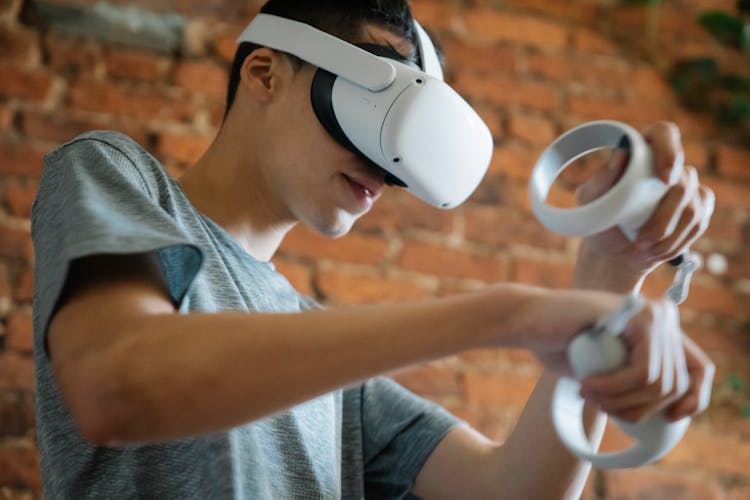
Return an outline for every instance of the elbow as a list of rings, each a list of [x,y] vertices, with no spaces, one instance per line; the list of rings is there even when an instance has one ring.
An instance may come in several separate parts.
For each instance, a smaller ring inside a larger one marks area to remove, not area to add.
[[[68,409],[81,436],[92,445],[99,446],[114,447],[125,443],[125,428],[123,424],[126,420],[121,410],[125,405],[122,401],[118,401],[115,397],[104,395],[100,388],[93,384],[81,383],[70,396],[66,398]]]
[[[77,363],[75,367],[63,368],[57,371],[60,392],[67,408],[80,435],[91,444],[97,446],[115,447],[126,443],[128,434],[128,423],[132,421],[132,412],[127,408],[134,408],[134,403],[127,400],[126,394],[133,392],[124,390],[129,383],[112,370],[112,364],[108,369],[100,359],[98,362],[88,363],[84,361]]]

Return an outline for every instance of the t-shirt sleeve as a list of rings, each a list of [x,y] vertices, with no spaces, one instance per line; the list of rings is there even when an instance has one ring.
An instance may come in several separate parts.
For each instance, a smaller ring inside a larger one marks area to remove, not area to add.
[[[419,472],[433,450],[449,431],[462,422],[441,407],[414,394],[388,378],[376,377],[365,382],[361,387],[362,436],[365,498],[407,498]]]
[[[159,261],[174,304],[178,307],[202,263],[202,253],[190,241],[171,215],[157,203],[158,197],[132,159],[116,146],[106,141],[93,138],[81,138],[67,144],[47,156],[32,214],[32,235],[35,251],[35,290],[34,319],[37,323],[35,331],[43,337],[35,339],[37,348],[42,347],[47,351],[46,338],[47,327],[62,292],[71,262],[82,257],[105,254],[119,255],[144,253],[158,251]]]

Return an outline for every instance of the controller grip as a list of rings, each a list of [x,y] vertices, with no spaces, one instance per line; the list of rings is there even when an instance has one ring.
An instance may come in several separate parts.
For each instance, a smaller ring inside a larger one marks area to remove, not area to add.
[[[688,428],[690,421],[687,417],[675,422],[669,422],[663,412],[658,412],[636,423],[630,423],[614,419],[618,426],[636,441],[632,447],[620,451],[608,453],[597,453],[586,436],[583,426],[583,413],[584,401],[579,395],[579,381],[569,378],[561,378],[558,382],[552,400],[553,423],[561,440],[572,453],[600,468],[625,468],[641,466],[652,462],[662,457],[678,443]],[[576,337],[571,343],[568,350],[569,361],[578,380],[590,374],[609,372],[623,366],[627,360],[627,350],[624,343],[618,336],[591,331],[586,331]]]

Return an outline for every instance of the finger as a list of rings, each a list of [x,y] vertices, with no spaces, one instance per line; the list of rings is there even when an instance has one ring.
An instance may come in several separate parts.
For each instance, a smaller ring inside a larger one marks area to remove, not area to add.
[[[674,326],[678,324],[676,308],[665,308],[663,319],[656,324],[660,327],[658,337],[662,342],[662,359],[660,376],[652,383],[647,386],[628,393],[611,396],[604,396],[590,395],[589,399],[604,411],[629,421],[636,421],[654,413],[663,410],[681,396],[685,389],[678,389],[678,380],[688,376],[685,369],[684,377],[676,371],[682,369],[684,363],[679,359],[683,351],[683,344],[680,330]]]
[[[626,394],[640,390],[651,385],[658,379],[661,368],[661,339],[654,327],[659,321],[660,313],[656,307],[651,307],[643,311],[633,320],[629,322],[623,335],[623,339],[630,344],[630,354],[628,363],[624,368],[611,373],[592,375],[581,380],[581,394],[591,398],[611,397]]]
[[[690,382],[690,386],[686,394],[669,409],[667,415],[670,420],[677,420],[687,416],[693,416],[705,411],[709,404],[715,371],[715,366],[700,348],[685,335],[683,339]]]
[[[683,166],[684,158],[684,153],[681,142],[681,134],[677,125],[671,122],[661,121],[647,128],[643,133],[644,137],[651,147],[653,154],[654,174],[664,182],[671,185],[676,183],[680,177]]]
[[[698,182],[697,173],[693,167],[685,169],[680,183],[671,187],[659,203],[652,216],[641,229],[638,234],[637,243],[639,250],[645,253],[650,251],[652,246],[672,235],[678,225],[684,211],[689,206],[692,199],[698,195]]]
[[[715,201],[713,193],[710,189],[704,188],[700,190],[706,192],[701,195],[704,200],[702,203],[703,207],[701,210],[702,214],[702,218],[699,223],[691,228],[688,234],[680,239],[675,237],[674,244],[667,250],[663,252],[663,248],[653,250],[653,255],[657,256],[659,260],[666,261],[670,260],[684,253],[685,249],[692,247],[693,243],[705,233],[710,223],[714,210]]]

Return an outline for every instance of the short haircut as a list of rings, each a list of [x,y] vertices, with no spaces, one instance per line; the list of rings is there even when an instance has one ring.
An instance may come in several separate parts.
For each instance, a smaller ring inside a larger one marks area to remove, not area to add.
[[[412,14],[407,0],[322,0],[310,1],[288,0],[270,0],[260,9],[261,13],[270,14],[305,23],[347,41],[356,42],[361,36],[361,30],[365,24],[377,25],[411,42],[415,48],[417,43]],[[228,85],[225,116],[228,114],[234,101],[239,84],[241,67],[249,54],[261,46],[248,42],[242,42],[238,47],[233,62]],[[286,54],[297,71],[307,63],[292,55]]]

